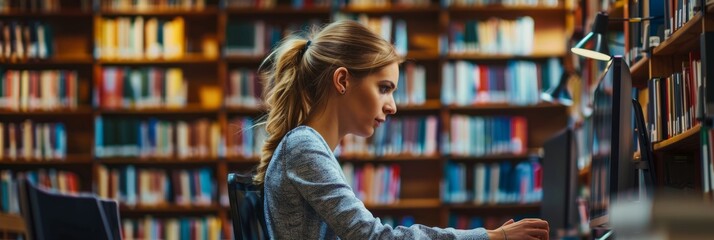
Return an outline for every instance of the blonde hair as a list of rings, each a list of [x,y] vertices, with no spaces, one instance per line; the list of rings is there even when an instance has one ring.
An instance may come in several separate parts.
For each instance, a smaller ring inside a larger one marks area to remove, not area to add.
[[[350,75],[356,79],[360,79],[393,63],[402,61],[391,44],[359,23],[352,21],[338,21],[327,25],[322,30],[314,29],[310,37],[305,39],[296,33],[284,39],[269,55],[263,62],[260,68],[264,89],[264,103],[268,112],[265,122],[265,129],[268,135],[262,150],[262,154],[254,179],[255,184],[263,186],[268,165],[278,144],[286,133],[304,123],[309,115],[312,107],[321,106],[327,98],[331,84],[333,72],[340,67],[346,67]]]

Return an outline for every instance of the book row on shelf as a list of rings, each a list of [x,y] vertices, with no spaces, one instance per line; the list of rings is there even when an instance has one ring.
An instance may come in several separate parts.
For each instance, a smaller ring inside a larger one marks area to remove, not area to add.
[[[525,16],[514,20],[493,18],[481,21],[471,20],[463,22],[459,21],[454,21],[449,24],[449,53],[466,53],[499,54],[528,55],[532,53],[534,45],[535,24],[533,17]]]
[[[95,58],[108,60],[113,59],[179,59],[184,56],[186,48],[186,39],[185,37],[186,25],[184,17],[175,17],[169,20],[152,17],[145,20],[141,15],[135,17],[103,18],[95,24]]]
[[[366,204],[389,204],[396,203],[399,199],[401,188],[401,183],[400,166],[396,164],[386,165],[375,165],[368,163],[361,166],[356,166],[350,163],[343,163],[342,168],[347,184],[349,184],[358,198]]]
[[[697,119],[695,106],[700,99],[697,86],[702,86],[703,80],[701,74],[701,60],[698,52],[690,52],[688,61],[681,63],[681,69],[673,73],[670,77],[662,78],[656,77],[648,81],[648,93],[650,97],[647,107],[650,132],[652,142],[656,142],[668,139],[684,132],[699,124]]]
[[[442,5],[447,6],[489,6],[493,5],[514,6],[540,6],[555,7],[559,5],[559,0],[441,0]]]
[[[78,105],[78,75],[76,71],[64,70],[44,70],[40,71],[16,70],[7,70],[0,68],[0,109],[28,111],[37,110],[46,110],[62,108],[76,108]]]
[[[61,8],[61,0],[2,0],[0,3],[0,12],[4,12],[12,10],[15,10],[31,12],[58,12]],[[83,0],[84,3],[88,0]]]
[[[44,59],[52,58],[54,52],[52,25],[38,21],[31,21],[25,22],[13,20],[11,21],[0,21],[0,33],[3,33],[0,37],[0,62],[15,62],[27,60]]]
[[[124,157],[181,159],[201,157],[214,158],[225,155],[224,143],[225,139],[221,133],[221,129],[218,122],[205,119],[199,119],[189,123],[182,120],[173,122],[151,118],[146,120],[135,118],[105,118],[98,115],[95,119],[95,155],[99,158]]]
[[[445,171],[445,185],[443,188],[443,201],[449,203],[458,203],[471,202],[476,205],[484,205],[520,203],[520,204],[540,202],[542,198],[542,168],[536,159],[520,162],[515,164],[509,161],[505,161],[492,163],[476,163],[471,167],[464,163],[448,162]],[[472,182],[468,182],[468,179],[472,179]],[[472,178],[467,178],[469,174]]]
[[[168,69],[153,67],[132,68],[126,67],[121,68],[115,67],[106,67],[102,69],[102,77],[96,80],[95,98],[94,105],[102,109],[123,108],[127,109],[158,108],[162,107],[171,108],[184,107],[187,103],[188,85],[183,76],[183,70],[180,68],[168,68]]]
[[[494,64],[477,64],[472,61],[462,61],[448,62],[442,65],[442,75],[441,100],[443,105],[451,105],[464,106],[483,103],[501,103],[505,102],[517,105],[532,105],[541,102],[541,93],[548,90],[551,86],[556,86],[562,72],[562,67],[556,58],[550,58],[543,64],[530,61],[509,61],[506,65]]]
[[[101,6],[102,10],[119,11],[135,10],[140,11],[159,10],[186,9],[203,10],[206,6],[206,0],[136,0],[93,0]]]
[[[21,123],[6,123],[0,122],[0,162],[4,161],[20,159],[28,160],[32,159],[37,160],[55,160],[64,159],[67,154],[67,133],[64,123],[37,123],[30,120],[26,120]]]
[[[339,157],[377,157],[406,155],[413,156],[434,156],[438,154],[438,118],[433,115],[422,117],[408,117],[392,118],[385,122],[381,127],[377,128],[375,132],[369,141],[365,138],[349,135],[344,138],[335,154]]]
[[[628,39],[631,48],[624,54],[630,65],[651,54],[644,50],[655,47],[664,42],[687,23],[701,13],[701,8],[698,0],[650,0],[645,2],[634,1],[630,3],[630,17],[653,17],[648,23],[631,25],[632,28],[631,35]]]
[[[452,115],[450,120],[451,122],[451,129],[448,143],[441,150],[454,156],[484,156],[506,154],[524,154],[528,149],[528,127],[527,118],[518,116],[504,117],[489,117],[458,115]]]
[[[233,239],[232,234],[232,227],[230,222],[222,222],[221,219],[215,216],[208,215],[203,217],[162,218],[150,216],[139,218],[124,218],[121,223],[122,235],[123,239]]]
[[[138,169],[132,165],[112,168],[100,166],[98,171],[97,188],[98,196],[106,198],[116,199],[123,205],[130,207],[139,206],[143,207],[158,206],[211,206],[217,202],[217,193],[214,170],[206,167],[194,169],[175,169],[171,170],[151,168]]]
[[[34,171],[20,172],[14,172],[10,170],[0,170],[0,212],[11,213],[16,214],[20,212],[19,198],[18,179],[27,178],[34,184],[41,187],[62,193],[69,194],[75,194],[80,192],[81,187],[79,178],[76,174],[72,172],[53,169],[39,169]]]

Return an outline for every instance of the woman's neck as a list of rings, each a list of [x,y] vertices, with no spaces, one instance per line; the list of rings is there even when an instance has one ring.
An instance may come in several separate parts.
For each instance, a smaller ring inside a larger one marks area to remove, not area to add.
[[[336,112],[330,106],[323,108],[317,107],[313,108],[313,112],[308,118],[305,124],[306,125],[316,130],[324,139],[333,152],[337,146],[344,135],[339,130],[339,123]]]

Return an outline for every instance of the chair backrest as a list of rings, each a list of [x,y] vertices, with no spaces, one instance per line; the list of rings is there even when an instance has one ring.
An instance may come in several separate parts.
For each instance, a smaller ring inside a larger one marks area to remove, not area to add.
[[[262,191],[252,183],[252,174],[228,173],[228,188],[231,211],[230,212],[233,224],[233,229],[235,240],[250,239],[269,239],[268,235],[266,223],[264,216],[263,197]]]
[[[80,194],[68,195],[42,189],[35,186],[26,177],[19,181],[19,192],[21,213],[25,220],[29,239],[43,240],[62,239],[105,239],[110,240],[121,239],[119,221],[118,206],[114,200],[103,200],[98,198],[93,194]],[[107,216],[111,216],[110,220]]]

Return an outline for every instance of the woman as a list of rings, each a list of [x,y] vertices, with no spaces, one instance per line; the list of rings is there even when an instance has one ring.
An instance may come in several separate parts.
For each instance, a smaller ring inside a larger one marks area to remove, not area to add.
[[[358,23],[350,21],[340,21],[328,25],[307,40],[292,36],[284,40],[270,55],[261,67],[265,84],[265,103],[269,112],[265,125],[268,135],[254,181],[264,188],[265,215],[270,236],[276,239],[362,239],[422,238],[441,239],[547,239],[548,227],[547,222],[537,219],[527,219],[517,222],[509,221],[497,230],[474,229],[470,230],[443,229],[415,224],[410,227],[384,225],[367,210],[345,181],[341,168],[333,154],[334,149],[347,133],[365,137],[371,136],[379,125],[386,120],[387,115],[397,113],[393,95],[398,83],[400,58],[391,44]]]

